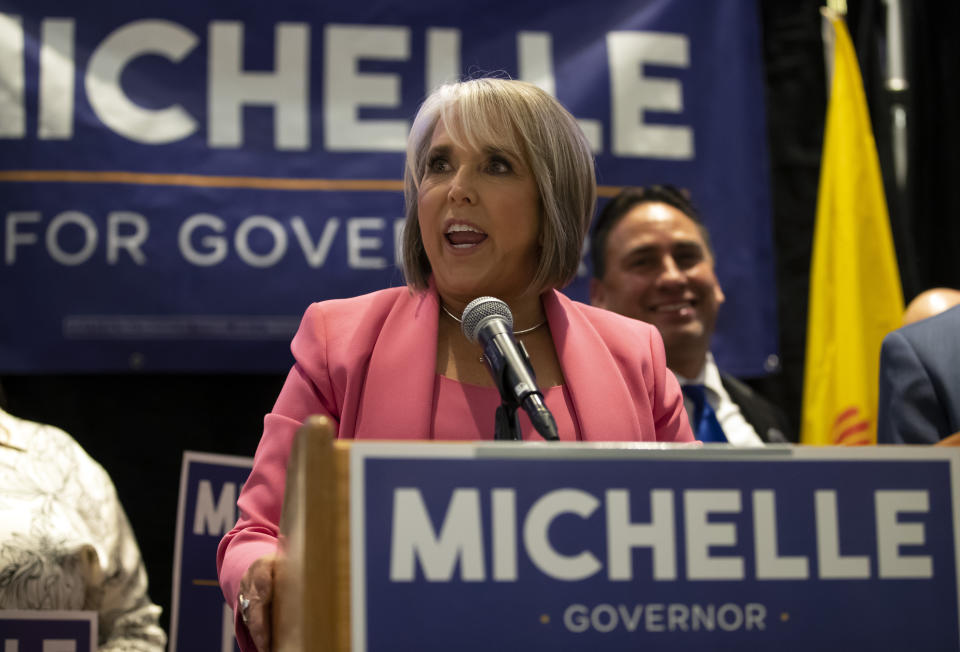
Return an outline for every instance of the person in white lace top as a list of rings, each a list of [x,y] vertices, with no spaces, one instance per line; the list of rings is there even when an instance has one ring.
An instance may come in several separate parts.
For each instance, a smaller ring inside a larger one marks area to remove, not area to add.
[[[137,543],[109,476],[66,432],[52,426],[22,420],[0,409],[0,609],[85,610],[98,612],[99,652],[162,652],[167,638],[158,624],[161,608],[152,603],[147,593],[147,576]]]

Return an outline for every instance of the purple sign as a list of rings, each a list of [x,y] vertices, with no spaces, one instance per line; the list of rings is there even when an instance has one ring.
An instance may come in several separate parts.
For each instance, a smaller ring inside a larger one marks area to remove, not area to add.
[[[492,0],[479,13],[474,6],[433,0],[412,3],[219,2],[200,0],[104,6],[63,0],[0,0],[0,294],[18,317],[0,321],[0,371],[13,373],[125,371],[284,371],[290,364],[288,342],[311,301],[351,296],[401,283],[396,244],[404,208],[401,189],[404,141],[417,106],[442,81],[488,73],[532,81],[557,97],[580,122],[594,149],[602,195],[611,196],[620,186],[671,183],[690,189],[713,235],[718,275],[726,294],[714,348],[720,365],[733,374],[760,375],[777,345],[762,59],[757,2],[750,0],[690,3],[677,0],[620,0],[602,5],[583,0],[551,6]],[[575,299],[587,299],[587,265],[567,292]]]
[[[97,652],[97,613],[90,611],[42,611],[0,610],[0,650],[7,652]]]
[[[492,649],[605,650],[764,650],[959,650],[956,526],[956,454],[905,457],[904,451],[864,451],[857,455],[828,451],[775,451],[594,449],[573,446],[529,447],[478,446],[468,452],[442,445],[381,449],[353,446],[353,652],[377,652],[397,649],[482,651]]]
[[[234,638],[233,612],[225,602],[217,579],[216,552],[220,540],[236,523],[237,498],[254,462],[249,458],[186,451],[183,458],[176,534],[170,638],[170,652],[231,652],[239,649]]]

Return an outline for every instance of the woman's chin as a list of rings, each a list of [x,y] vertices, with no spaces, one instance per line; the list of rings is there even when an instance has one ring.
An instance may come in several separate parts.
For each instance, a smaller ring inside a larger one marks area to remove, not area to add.
[[[434,276],[437,288],[440,294],[450,299],[468,301],[480,296],[493,296],[505,300],[518,297],[529,287],[533,277],[533,271],[517,274],[505,275],[502,266],[495,269],[489,264],[480,264],[479,260],[474,264],[463,264],[434,266]]]
[[[480,274],[471,276],[459,275],[455,278],[437,279],[437,289],[442,296],[466,303],[479,296],[497,296],[498,290],[501,284],[486,281]]]

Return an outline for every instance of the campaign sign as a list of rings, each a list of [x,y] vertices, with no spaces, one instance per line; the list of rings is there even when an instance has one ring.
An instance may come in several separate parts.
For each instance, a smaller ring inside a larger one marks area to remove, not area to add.
[[[252,458],[185,451],[182,464],[176,533],[170,636],[170,652],[229,652],[239,649],[235,641],[233,611],[225,602],[217,579],[216,554],[220,539],[235,525],[237,518],[237,497],[252,468]]]
[[[862,450],[670,450],[573,446],[434,445],[354,447],[351,461],[353,652],[407,649],[428,650],[731,650],[959,650],[956,529],[957,452]]]
[[[97,613],[92,611],[0,610],[0,648],[6,652],[97,652]]]
[[[429,92],[445,81],[489,75],[530,81],[556,97],[577,118],[594,151],[602,198],[610,198],[621,186],[671,183],[690,190],[713,236],[718,275],[725,293],[714,350],[721,367],[735,374],[760,375],[776,350],[777,334],[760,22],[756,0],[690,3],[684,0],[607,0],[573,0],[549,4],[488,0],[482,7],[449,1],[320,3],[304,0],[170,0],[160,3],[118,3],[101,0],[0,0],[0,294],[18,317],[0,321],[0,372],[207,371],[281,372],[290,366],[289,342],[309,302],[351,296],[403,283],[397,244],[405,211],[402,190],[406,137],[417,109]],[[588,264],[567,291],[574,299],[587,300]]]

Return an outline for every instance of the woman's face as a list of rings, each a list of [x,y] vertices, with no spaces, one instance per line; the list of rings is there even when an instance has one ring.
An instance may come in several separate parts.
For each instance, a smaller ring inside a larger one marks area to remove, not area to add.
[[[431,265],[438,290],[449,301],[468,302],[477,296],[491,295],[508,301],[526,291],[534,276],[539,257],[540,202],[533,173],[519,154],[490,146],[478,151],[454,144],[441,121],[433,132],[418,198],[419,223],[426,253]]]

